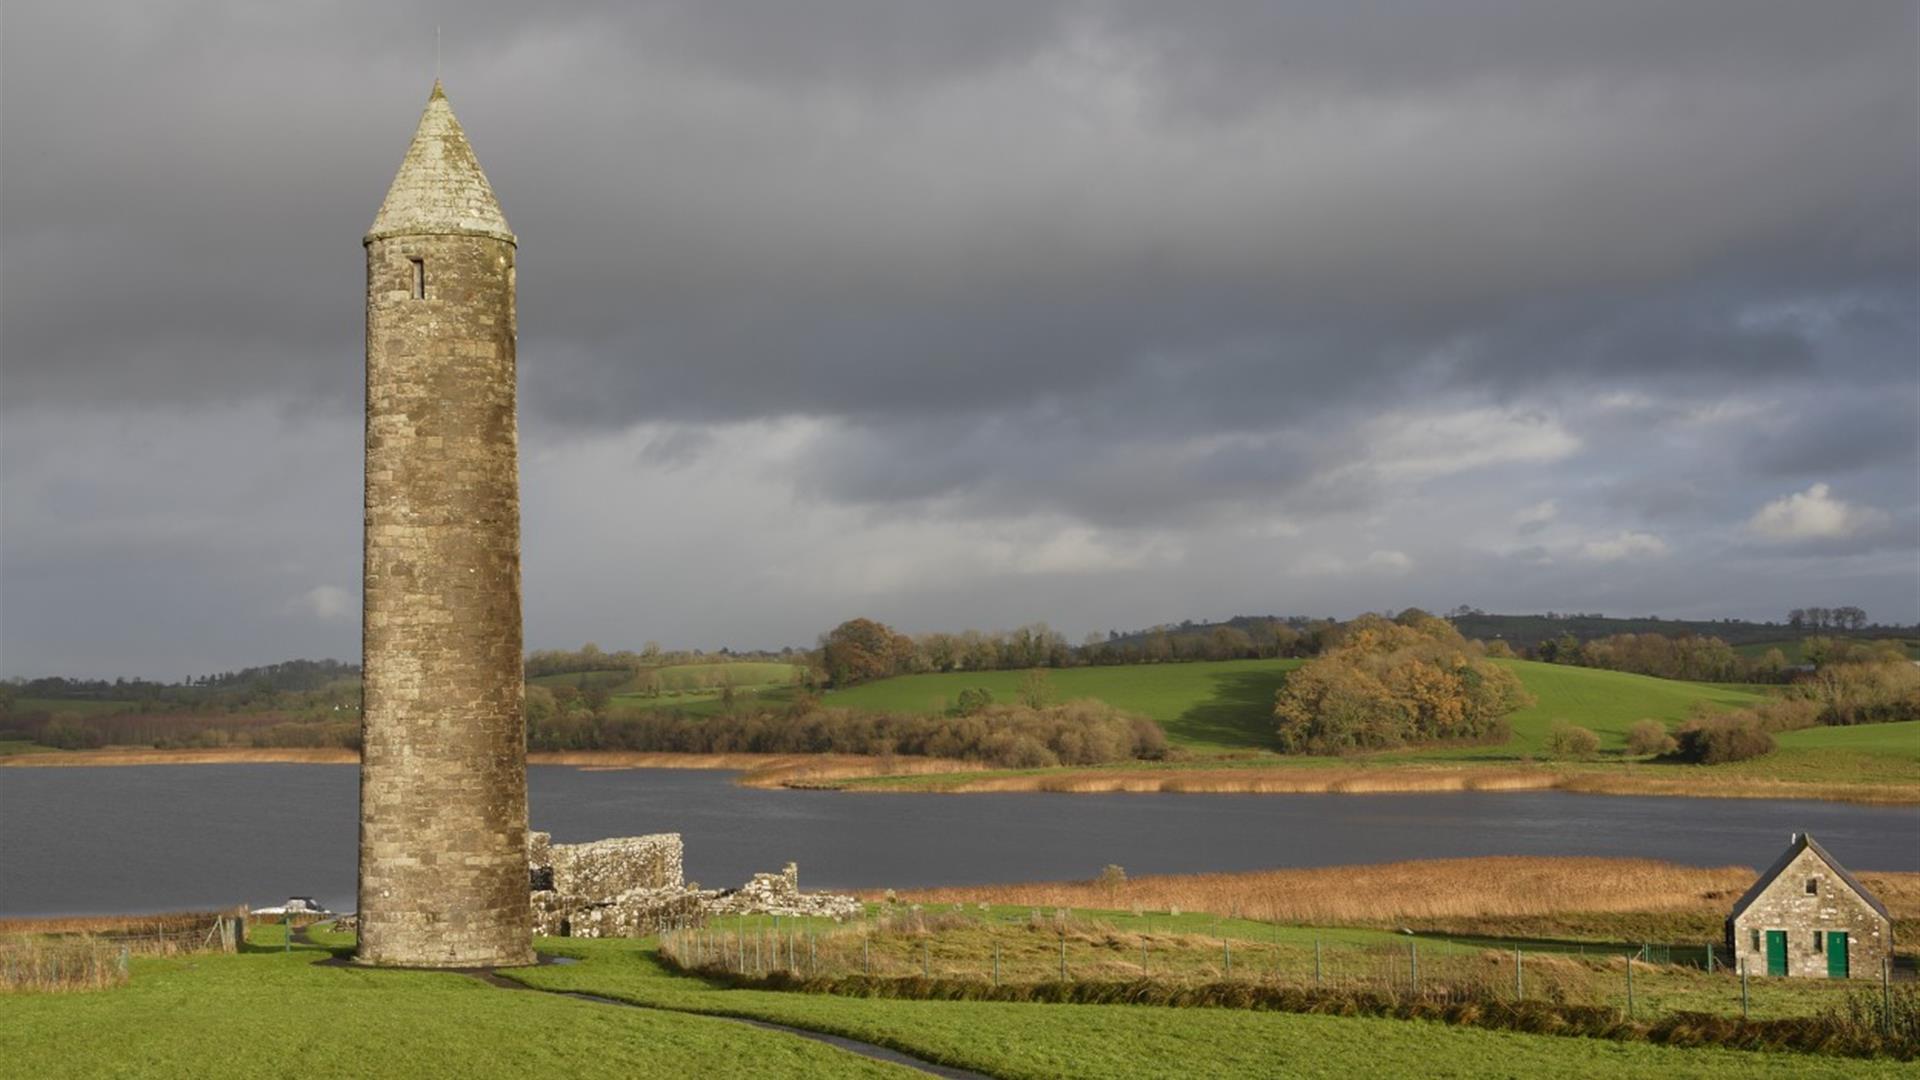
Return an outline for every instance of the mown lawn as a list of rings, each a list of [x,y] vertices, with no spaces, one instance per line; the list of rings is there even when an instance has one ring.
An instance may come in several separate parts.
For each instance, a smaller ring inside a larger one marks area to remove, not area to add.
[[[611,1007],[555,996],[505,991],[456,974],[369,970],[315,966],[329,954],[309,945],[291,951],[135,959],[129,986],[101,992],[0,995],[0,1075],[15,1077],[262,1078],[464,1077],[469,1078],[696,1076],[907,1077],[909,1069],[875,1063],[804,1039],[701,1017]]]

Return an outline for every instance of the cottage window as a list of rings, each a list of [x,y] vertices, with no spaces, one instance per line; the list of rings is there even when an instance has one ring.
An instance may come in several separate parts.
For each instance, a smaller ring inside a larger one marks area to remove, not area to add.
[[[1824,947],[1823,938],[1823,932],[1816,930],[1812,936],[1812,951],[1816,953],[1822,952]]]
[[[1756,928],[1751,930],[1751,949],[1757,953],[1762,947],[1762,942],[1761,931]]]
[[[420,257],[414,257],[409,259],[411,266],[411,291],[413,299],[425,299],[425,284],[424,259]]]
[[[1805,889],[1807,895],[1818,895],[1818,879],[1814,878],[1810,878],[1806,880]]]

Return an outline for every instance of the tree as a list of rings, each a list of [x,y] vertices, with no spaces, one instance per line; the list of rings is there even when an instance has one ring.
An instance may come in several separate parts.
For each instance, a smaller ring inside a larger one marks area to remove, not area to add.
[[[1044,708],[1050,701],[1052,695],[1050,681],[1046,671],[1036,668],[1028,672],[1022,682],[1020,690],[1020,699],[1028,708],[1039,709]]]
[[[1446,620],[1418,615],[1406,626],[1376,615],[1365,615],[1345,625],[1341,644],[1291,674],[1276,696],[1277,735],[1283,749],[1292,752],[1335,753],[1395,746],[1410,742],[1442,742],[1485,739],[1505,733],[1505,715],[1531,701],[1514,673],[1481,657]]]
[[[986,710],[992,703],[992,695],[990,689],[983,687],[972,687],[961,689],[957,701],[957,712],[963,716],[974,716]]]
[[[889,677],[901,669],[903,662],[911,659],[914,650],[912,641],[881,623],[865,618],[856,618],[844,622],[825,635],[822,642],[822,662],[833,686],[843,687]]]

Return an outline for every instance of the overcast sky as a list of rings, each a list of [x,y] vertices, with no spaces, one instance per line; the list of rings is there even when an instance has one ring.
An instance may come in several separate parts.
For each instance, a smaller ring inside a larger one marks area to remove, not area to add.
[[[648,3],[6,3],[0,46],[0,672],[180,676],[297,656],[358,657],[364,234],[398,165],[432,82],[437,21],[447,91],[521,241],[518,281],[527,645],[780,647],[862,613],[913,631],[1048,622],[1070,634],[1248,612],[1339,614],[1407,605],[1780,619],[1790,606],[1858,604],[1880,620],[1920,620],[1920,104],[1914,3],[1449,1],[1446,5],[872,0]]]

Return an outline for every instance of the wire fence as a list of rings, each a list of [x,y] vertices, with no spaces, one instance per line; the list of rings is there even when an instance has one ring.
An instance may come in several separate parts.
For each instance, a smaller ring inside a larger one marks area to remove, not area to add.
[[[1766,979],[1727,966],[1724,947],[1653,944],[1612,947],[1555,944],[1533,948],[1524,945],[1283,927],[1215,935],[1176,925],[1155,929],[1150,917],[1133,926],[1035,911],[1025,918],[966,913],[887,913],[845,926],[800,920],[725,920],[661,933],[661,954],[678,967],[744,978],[920,980],[1004,986],[1090,982],[1237,985],[1376,995],[1444,1004],[1542,1002],[1614,1009],[1633,1020],[1685,1012],[1758,1020],[1817,1016],[1850,1006],[1848,996],[1876,989],[1889,1025],[1896,1015],[1890,964],[1850,980]]]
[[[203,925],[182,927],[157,919],[155,929],[132,929],[95,933],[16,934],[0,939],[0,992],[97,990],[126,984],[130,978],[132,956],[169,956],[193,953],[238,951],[244,935],[242,919],[236,915],[218,915]]]

